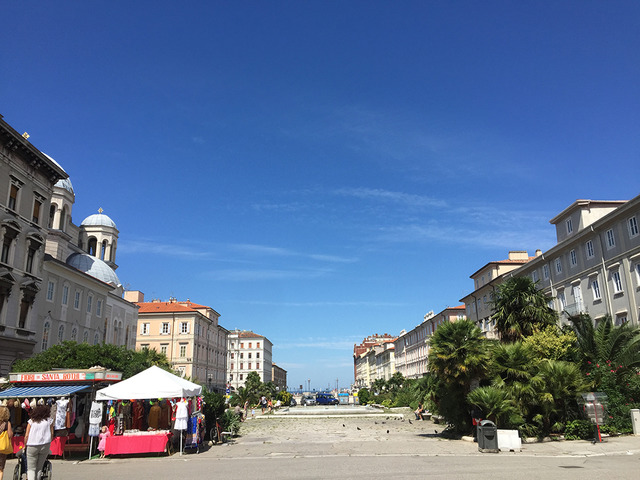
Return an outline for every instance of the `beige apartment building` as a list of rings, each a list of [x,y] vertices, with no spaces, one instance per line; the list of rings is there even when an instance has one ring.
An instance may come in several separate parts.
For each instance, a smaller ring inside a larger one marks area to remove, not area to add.
[[[255,371],[260,376],[260,380],[265,383],[272,381],[272,343],[266,337],[250,331],[236,330],[229,331],[228,340],[228,382],[231,388],[236,389],[244,385],[248,374]]]
[[[138,332],[136,344],[137,349],[147,348],[156,350],[166,355],[175,370],[197,382],[206,385],[208,389],[223,392],[226,386],[227,337],[229,332],[219,324],[220,314],[210,307],[188,301],[179,301],[173,298],[166,302],[156,300],[146,303],[141,292],[127,292],[127,297],[136,302],[139,307],[138,316]]]
[[[550,298],[551,305],[560,315],[561,322],[565,322],[568,315],[587,312],[595,321],[609,314],[617,325],[629,322],[634,325],[639,325],[640,291],[640,195],[628,201],[609,201],[577,200],[550,221],[556,228],[557,244],[546,252],[537,254],[534,259],[508,274],[515,276],[529,276]]]
[[[409,331],[403,330],[395,341],[395,371],[399,372],[406,378],[419,378],[427,374],[428,368],[429,342],[432,335],[439,326],[446,322],[453,322],[466,318],[464,305],[453,307],[448,307],[436,315],[431,311],[424,316],[423,322]]]
[[[382,335],[375,334],[365,338],[361,344],[354,344],[354,351],[353,355],[354,363],[354,388],[370,388],[374,381],[379,378],[387,380],[395,373],[394,346],[393,341],[397,338],[386,333]]]
[[[470,276],[474,283],[474,290],[460,300],[465,306],[466,317],[477,325],[482,331],[487,338],[496,338],[497,334],[495,331],[495,322],[492,318],[493,313],[492,302],[491,304],[493,294],[497,286],[501,284],[505,279],[505,275],[515,270],[530,261],[536,257],[529,257],[527,251],[510,251],[507,259],[489,262]],[[538,250],[537,255],[542,254]]]

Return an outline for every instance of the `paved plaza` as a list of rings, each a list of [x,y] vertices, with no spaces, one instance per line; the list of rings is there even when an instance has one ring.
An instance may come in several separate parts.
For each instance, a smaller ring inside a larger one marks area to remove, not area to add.
[[[565,441],[525,444],[520,452],[480,453],[475,442],[443,439],[439,434],[443,427],[430,421],[414,421],[411,414],[350,415],[346,414],[326,415],[322,408],[310,407],[302,414],[295,415],[296,409],[286,414],[258,416],[242,424],[241,435],[226,444],[207,447],[199,453],[165,456],[118,457],[101,460],[53,460],[55,478],[76,479],[110,479],[128,477],[139,479],[208,478],[251,478],[306,479],[347,477],[358,478],[483,478],[567,478],[594,479],[637,478],[640,467],[640,437],[629,436],[610,438],[599,444],[582,441]],[[14,459],[7,462],[7,471],[12,471]]]

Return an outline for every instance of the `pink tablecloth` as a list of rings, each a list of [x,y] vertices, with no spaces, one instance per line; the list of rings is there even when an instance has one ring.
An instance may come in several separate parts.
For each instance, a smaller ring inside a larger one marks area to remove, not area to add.
[[[57,456],[62,456],[64,452],[64,448],[67,441],[67,437],[55,437],[51,443],[50,450],[51,448],[51,454]],[[17,453],[20,449],[24,447],[24,436],[13,436],[12,441],[14,452]]]
[[[129,435],[106,437],[105,455],[128,454],[161,452],[165,452],[171,433],[163,433],[159,434]]]

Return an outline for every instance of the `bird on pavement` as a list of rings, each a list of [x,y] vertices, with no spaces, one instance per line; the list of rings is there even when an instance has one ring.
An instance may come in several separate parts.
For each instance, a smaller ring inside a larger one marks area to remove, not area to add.
[[[410,420],[408,420],[410,425],[411,423],[412,425],[412,421]]]
[[[389,430],[387,430],[386,433],[389,434]]]
[[[361,430],[361,428],[359,427],[355,427],[358,429],[356,430]]]

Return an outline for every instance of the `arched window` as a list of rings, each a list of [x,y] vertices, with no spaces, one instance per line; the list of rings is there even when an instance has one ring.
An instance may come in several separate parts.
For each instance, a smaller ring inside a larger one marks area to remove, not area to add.
[[[108,324],[108,320],[106,317],[104,322],[103,339],[103,343],[106,343],[107,339]]]
[[[48,228],[53,228],[53,225],[54,217],[57,205],[54,203],[52,203],[50,207],[49,214],[48,224]]]
[[[129,326],[127,326],[125,330],[125,344],[123,344],[127,347],[129,347]]]
[[[97,240],[95,237],[91,237],[88,241],[88,254],[93,256],[97,256]]]
[[[117,244],[116,240],[113,240],[111,246],[110,257],[109,259],[110,261],[115,263],[116,259],[116,252]]]
[[[47,321],[44,324],[43,328],[42,347],[42,351],[46,350],[48,347],[49,336],[50,328],[50,323],[51,322]]]
[[[89,333],[86,329],[83,334],[83,343],[88,343],[88,339]]]
[[[77,328],[75,326],[72,328],[71,335],[71,339],[72,341],[76,341],[77,339]]]
[[[120,328],[119,322],[115,321],[114,324],[113,340],[113,344],[118,345],[119,343],[119,337],[120,331],[119,326]]]
[[[66,227],[67,212],[67,208],[68,207],[64,206],[61,213],[59,223],[59,228],[61,231],[65,231]]]
[[[102,260],[106,260],[106,254],[107,244],[108,246],[107,240],[103,240],[102,245],[101,243],[100,259]]]
[[[64,336],[64,325],[60,325],[59,327],[58,334],[58,342],[61,343],[63,342]]]
[[[94,345],[97,345],[99,342],[99,334],[97,331],[94,336]]]

